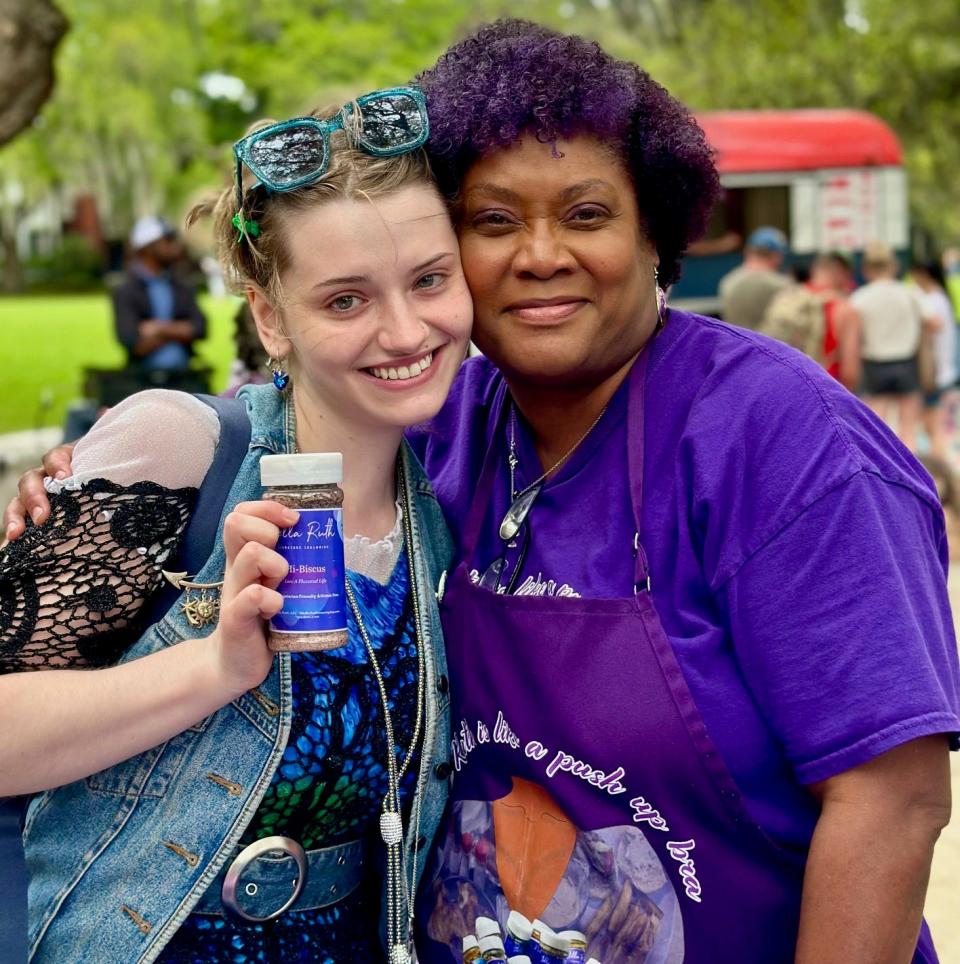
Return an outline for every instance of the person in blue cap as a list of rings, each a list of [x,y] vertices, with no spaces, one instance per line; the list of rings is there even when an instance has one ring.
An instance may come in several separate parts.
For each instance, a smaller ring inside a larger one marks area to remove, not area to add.
[[[719,291],[723,321],[754,330],[758,328],[767,307],[775,294],[790,283],[788,278],[780,271],[789,248],[787,239],[783,232],[774,227],[766,226],[755,229],[748,237],[745,245],[743,263],[721,279]]]

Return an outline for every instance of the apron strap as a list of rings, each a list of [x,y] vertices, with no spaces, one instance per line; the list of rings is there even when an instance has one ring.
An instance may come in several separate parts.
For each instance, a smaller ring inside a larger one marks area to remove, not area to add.
[[[635,594],[650,591],[650,577],[648,561],[642,543],[642,529],[645,423],[645,408],[644,397],[650,342],[648,341],[632,368],[629,376],[627,426],[627,457],[630,494],[636,528],[633,545],[635,561],[634,588]]]

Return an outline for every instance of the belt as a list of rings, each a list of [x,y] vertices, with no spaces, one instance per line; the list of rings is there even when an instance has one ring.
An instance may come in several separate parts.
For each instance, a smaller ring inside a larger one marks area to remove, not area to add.
[[[201,897],[194,909],[194,913],[225,916],[230,913],[248,921],[262,922],[273,919],[290,910],[301,911],[329,906],[345,898],[359,886],[363,876],[364,842],[357,840],[336,846],[306,851],[296,840],[282,836],[271,836],[256,841],[239,852],[230,864],[223,868]]]

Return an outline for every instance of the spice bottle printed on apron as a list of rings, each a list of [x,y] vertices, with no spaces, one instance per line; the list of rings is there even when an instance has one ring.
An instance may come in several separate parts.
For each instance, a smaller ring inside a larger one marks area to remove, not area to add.
[[[586,964],[586,960],[587,940],[585,934],[576,930],[567,930],[559,933],[559,936],[566,939],[569,944],[569,950],[566,959],[566,964]]]
[[[531,944],[532,928],[531,922],[522,914],[517,911],[511,911],[508,917],[506,925],[506,933],[504,941],[505,949],[510,956],[525,955],[529,956],[532,950]]]
[[[537,946],[534,950],[532,957],[533,964],[559,964],[566,961],[570,948],[569,940],[546,927],[541,933]]]
[[[500,937],[496,935],[492,935],[478,939],[481,952],[481,960],[485,962],[492,962],[492,964],[506,964],[506,956],[503,943]]]
[[[466,935],[463,939],[463,964],[476,964],[481,958],[481,953],[479,943],[475,935]]]

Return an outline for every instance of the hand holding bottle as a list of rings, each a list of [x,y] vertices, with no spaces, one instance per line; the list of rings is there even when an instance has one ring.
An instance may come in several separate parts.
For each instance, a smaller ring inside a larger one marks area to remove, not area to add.
[[[266,620],[280,611],[284,600],[276,588],[288,572],[288,564],[275,550],[281,529],[293,525],[299,516],[296,511],[271,501],[239,503],[225,520],[223,535],[226,563],[220,602],[220,614],[217,626],[209,638],[216,674],[233,698],[260,684],[268,674],[274,655],[267,647]]]

